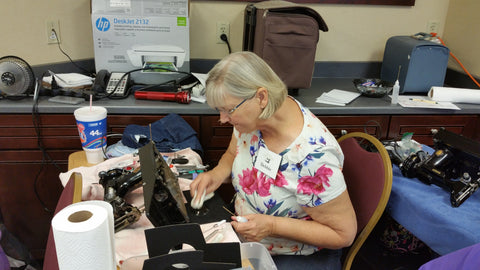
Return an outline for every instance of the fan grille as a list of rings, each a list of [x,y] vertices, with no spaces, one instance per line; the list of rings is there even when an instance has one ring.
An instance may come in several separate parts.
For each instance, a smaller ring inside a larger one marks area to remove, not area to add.
[[[34,75],[32,70],[30,66],[23,59],[13,56],[8,56],[0,58],[0,92],[1,92],[7,95],[16,96],[27,94],[33,90],[35,81]]]

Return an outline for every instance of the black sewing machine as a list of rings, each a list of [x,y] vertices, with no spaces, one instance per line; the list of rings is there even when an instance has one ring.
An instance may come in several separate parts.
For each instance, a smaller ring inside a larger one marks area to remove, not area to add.
[[[121,168],[116,168],[106,171],[99,172],[99,182],[104,188],[104,200],[110,203],[113,208],[115,228],[116,233],[129,225],[138,221],[143,211],[145,211],[147,216],[154,226],[159,226],[189,222],[189,219],[177,178],[173,173],[163,158],[158,152],[153,142],[149,142],[139,150],[140,169],[132,170]],[[143,186],[143,190],[145,205],[140,209],[126,202],[124,198],[127,193]]]
[[[145,206],[146,215],[155,227],[164,225],[185,223],[190,221],[177,178],[156,148],[154,142],[151,141],[139,150],[140,164],[142,175]]]
[[[136,222],[140,219],[141,213],[140,209],[126,202],[124,198],[127,193],[142,186],[142,180],[141,173],[138,169],[133,171],[125,168],[115,168],[108,171],[103,171],[98,174],[100,178],[99,182],[104,188],[104,201],[108,202],[112,205],[114,217],[115,228],[115,232],[118,232],[127,226]]]
[[[480,182],[480,143],[457,134],[448,131],[444,129],[440,129],[434,136],[434,147],[435,151],[431,156],[423,151],[419,151],[405,159],[399,166],[403,175],[410,178],[417,178],[427,184],[435,184],[449,190],[451,194],[450,201],[453,207],[459,207],[465,200],[479,188]]]

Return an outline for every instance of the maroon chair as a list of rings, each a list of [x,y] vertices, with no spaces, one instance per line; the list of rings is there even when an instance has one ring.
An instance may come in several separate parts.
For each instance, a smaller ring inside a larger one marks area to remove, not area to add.
[[[388,153],[381,142],[373,136],[360,132],[353,132],[345,135],[338,139],[340,145],[345,157],[343,168],[343,172],[347,187],[348,192],[356,214],[357,222],[357,235],[352,245],[348,248],[344,249],[344,255],[342,263],[342,269],[347,270],[351,268],[354,259],[363,244],[381,217],[387,204],[390,195],[392,183],[392,165]]]
[[[54,214],[56,214],[64,208],[69,205],[81,201],[82,185],[82,181],[81,176],[74,173],[70,178],[63,190],[60,197],[55,210]],[[50,228],[49,236],[48,237],[45,255],[44,257],[43,270],[57,270],[59,269],[54,239],[53,232],[52,228]]]

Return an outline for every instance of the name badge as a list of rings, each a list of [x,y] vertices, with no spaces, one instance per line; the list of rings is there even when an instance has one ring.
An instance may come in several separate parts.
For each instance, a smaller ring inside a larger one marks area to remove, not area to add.
[[[255,168],[256,168],[261,172],[273,179],[275,179],[280,165],[281,160],[281,156],[275,153],[270,151],[264,147],[260,147],[258,151],[257,158],[255,164]]]

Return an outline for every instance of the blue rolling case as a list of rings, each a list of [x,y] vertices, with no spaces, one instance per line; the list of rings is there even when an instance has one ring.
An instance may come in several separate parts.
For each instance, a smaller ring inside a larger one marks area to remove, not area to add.
[[[449,57],[449,48],[431,41],[418,39],[411,36],[395,36],[388,39],[386,44],[385,49],[381,72],[381,79],[392,82],[396,81],[400,65],[401,67],[399,77],[400,89],[400,93],[409,93],[426,94],[432,86],[443,86]]]

